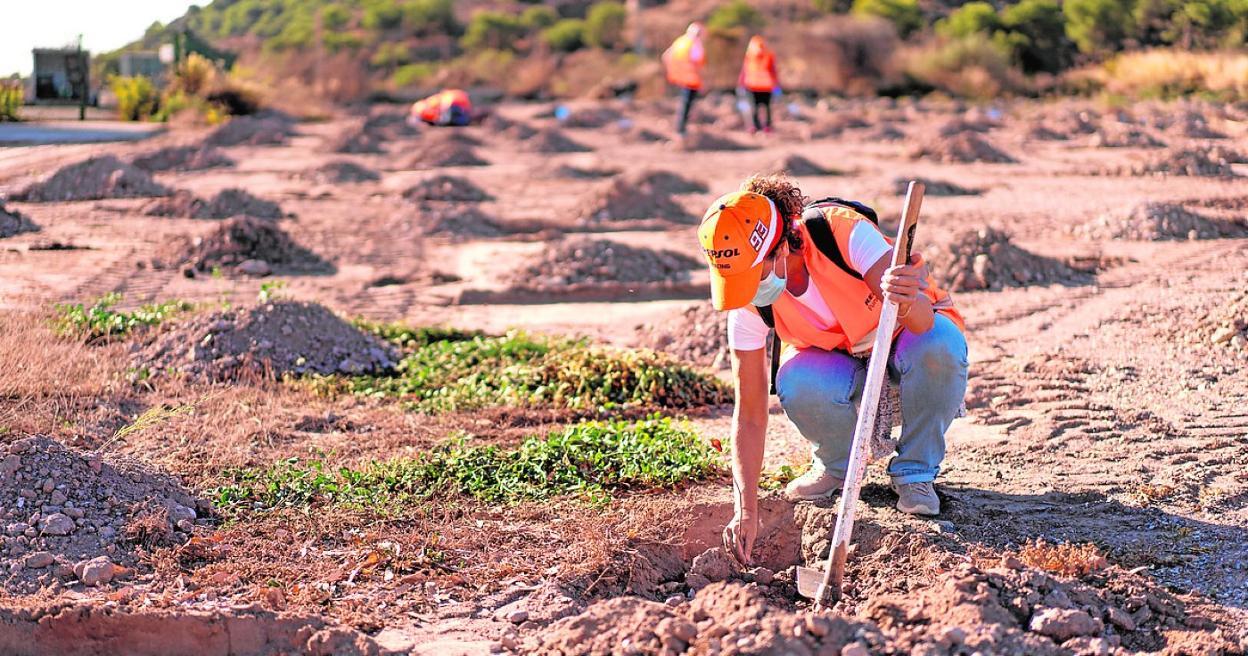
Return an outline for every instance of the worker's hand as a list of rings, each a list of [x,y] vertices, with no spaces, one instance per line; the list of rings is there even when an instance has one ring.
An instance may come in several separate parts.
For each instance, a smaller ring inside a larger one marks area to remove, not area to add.
[[[885,300],[896,303],[900,314],[904,315],[922,292],[928,288],[927,280],[929,273],[922,256],[916,253],[911,255],[910,262],[905,265],[894,266],[886,269],[881,279],[881,288],[884,293]]]
[[[750,566],[752,559],[752,551],[759,527],[758,517],[755,512],[744,511],[739,507],[723,532],[723,542],[725,550],[743,566]]]

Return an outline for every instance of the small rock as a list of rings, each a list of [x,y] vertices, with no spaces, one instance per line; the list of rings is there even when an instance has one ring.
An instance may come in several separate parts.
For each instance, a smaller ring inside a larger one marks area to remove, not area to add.
[[[73,532],[76,527],[72,519],[66,515],[61,513],[53,513],[40,519],[39,524],[40,532],[46,535],[63,536],[68,535]]]
[[[181,519],[176,524],[176,528],[181,531],[185,533],[189,534],[193,533],[194,527],[194,523],[186,519]]]
[[[113,577],[115,568],[111,560],[103,556],[101,556],[84,562],[80,563],[81,567],[75,565],[75,572],[80,580],[86,585],[93,586],[109,582]]]
[[[685,583],[690,589],[691,594],[694,591],[704,588],[710,584],[711,580],[705,576],[700,574],[689,572],[685,577]]]
[[[1210,339],[1213,344],[1219,344],[1230,341],[1236,334],[1236,332],[1232,327],[1224,325],[1215,330]]]
[[[506,634],[501,637],[499,642],[504,649],[512,650],[516,650],[518,646],[518,643],[514,635]]]
[[[0,461],[0,479],[7,478],[19,470],[22,464],[20,456],[16,455],[9,455]]]
[[[1006,554],[1008,555],[1003,556],[1000,563],[1001,567],[1012,570],[1020,570],[1024,568],[1024,565],[1020,559],[1013,555]]]
[[[60,490],[54,490],[51,495],[50,500],[50,504],[56,506],[63,506],[67,500],[66,494]]]
[[[85,516],[85,511],[80,508],[72,507],[70,508],[65,508],[63,513],[71,518],[76,520],[81,519]]]
[[[727,555],[723,548],[715,547],[705,551],[694,558],[688,574],[693,575],[700,575],[711,581],[722,581],[733,577],[738,571],[738,567],[734,560]]]
[[[507,613],[505,617],[506,620],[514,624],[520,624],[528,620],[529,616],[528,611],[521,609],[516,609]]]
[[[870,656],[870,653],[867,647],[860,642],[853,642],[847,644],[841,649],[840,656]]]
[[[685,602],[685,597],[682,595],[672,595],[665,600],[665,604],[670,607],[675,607],[680,605]]]
[[[1106,611],[1106,615],[1109,622],[1116,627],[1127,632],[1135,631],[1136,624],[1130,615],[1123,610],[1113,606],[1109,606]]]
[[[269,264],[263,260],[255,259],[250,259],[244,261],[237,266],[240,272],[250,276],[261,277],[266,276],[271,274],[272,270]]]
[[[813,635],[819,638],[827,636],[831,628],[829,622],[824,618],[809,614],[807,614],[805,618],[806,629]]]
[[[950,627],[945,630],[942,635],[942,642],[949,645],[959,645],[964,643],[966,639],[966,631],[959,627]]]
[[[1058,608],[1047,608],[1034,615],[1030,624],[1030,630],[1049,637],[1058,642],[1063,642],[1075,637],[1099,634],[1103,628],[1102,623],[1084,611]]]
[[[755,582],[762,586],[770,585],[774,579],[775,573],[771,570],[764,567],[759,567],[752,570]]]
[[[1085,637],[1074,638],[1063,643],[1062,647],[1069,650],[1079,656],[1108,656],[1110,649],[1110,645],[1105,639],[1097,637]]]
[[[951,533],[955,532],[956,528],[953,522],[945,520],[937,520],[933,522],[940,533]]]
[[[51,565],[56,561],[54,557],[49,551],[38,551],[27,556],[24,563],[25,567],[33,569],[39,569],[47,567]]]
[[[9,525],[6,529],[7,533],[12,536],[16,536],[24,534],[30,528],[29,524],[22,522],[17,522]]]

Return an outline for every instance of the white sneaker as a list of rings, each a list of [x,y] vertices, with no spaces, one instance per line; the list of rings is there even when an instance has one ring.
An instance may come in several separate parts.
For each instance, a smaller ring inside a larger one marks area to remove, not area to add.
[[[784,496],[791,501],[806,500],[818,500],[832,497],[842,490],[844,483],[844,479],[828,473],[821,468],[812,468],[801,476],[793,480],[785,487]]]
[[[893,483],[892,487],[899,497],[896,507],[900,511],[911,514],[932,516],[940,513],[940,503],[939,498],[936,494],[932,482],[918,482],[901,484]]]

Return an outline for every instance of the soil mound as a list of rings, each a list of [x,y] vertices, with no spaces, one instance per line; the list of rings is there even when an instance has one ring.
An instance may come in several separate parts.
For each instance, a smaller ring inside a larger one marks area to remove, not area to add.
[[[0,576],[5,592],[24,594],[78,580],[89,585],[103,585],[113,579],[128,578],[139,564],[136,549],[185,542],[199,514],[211,511],[209,503],[197,500],[175,480],[131,460],[107,458],[71,449],[46,436],[32,436],[0,446],[0,507],[3,511],[4,536],[0,538]]]
[[[620,173],[615,169],[589,168],[576,167],[564,164],[557,167],[550,173],[551,177],[584,180],[593,180],[611,177]]]
[[[625,143],[636,144],[655,143],[667,141],[667,137],[657,132],[638,126],[630,126],[619,131],[619,138]]]
[[[491,196],[469,181],[461,177],[442,175],[421,181],[403,192],[403,197],[410,201],[472,202],[491,200]]]
[[[16,210],[10,210],[0,200],[0,238],[5,238],[26,232],[35,232],[40,230],[41,228],[27,217]]]
[[[1248,352],[1248,291],[1240,291],[1225,304],[1221,305],[1216,314],[1197,326],[1193,334],[1189,335],[1190,340],[1197,343],[1210,344],[1216,347],[1225,348],[1238,353],[1242,359]]]
[[[661,170],[646,169],[626,176],[624,181],[638,188],[651,189],[659,193],[669,194],[706,193],[709,189],[706,184],[677,174],[673,172]]]
[[[262,276],[274,272],[305,273],[324,273],[333,271],[334,267],[316,254],[295,242],[288,234],[269,221],[243,216],[226,219],[212,234],[201,239],[187,240],[171,245],[171,254],[158,260],[157,264],[164,269],[184,265],[188,274],[209,273],[218,268],[230,273]]]
[[[392,369],[399,357],[387,343],[355,327],[319,304],[282,300],[251,307],[221,311],[184,321],[163,332],[136,354],[136,361],[156,373],[182,374],[196,380],[225,381],[254,378],[273,379],[288,374],[352,374],[381,373]]]
[[[972,229],[954,234],[950,241],[937,245],[929,252],[923,252],[933,274],[943,287],[951,291],[996,290],[1004,288],[1040,284],[1087,282],[1090,278],[1088,274],[1074,269],[1059,260],[1029,252],[1013,244],[1008,234],[998,229],[987,227],[976,230]]]
[[[419,206],[419,221],[427,235],[445,237],[474,238],[491,238],[505,235],[508,231],[497,221],[471,204],[423,203]]]
[[[893,142],[900,141],[906,138],[906,133],[890,123],[883,123],[871,132],[867,133],[866,138],[869,141],[882,142]]]
[[[224,147],[244,145],[260,146],[285,144],[290,137],[296,134],[291,120],[281,116],[270,115],[266,116],[248,116],[236,117],[216,129],[205,138],[205,145]]]
[[[775,163],[773,170],[786,172],[790,175],[798,177],[837,175],[836,171],[825,168],[806,158],[798,155],[791,155],[782,159]]]
[[[336,184],[370,182],[380,180],[381,176],[376,171],[347,160],[336,160],[315,168],[309,169],[298,175],[302,179],[323,184]]]
[[[992,143],[973,132],[965,131],[951,136],[941,136],[929,141],[912,151],[910,155],[911,159],[930,159],[938,162],[951,163],[972,163],[976,162],[993,163],[1016,163],[1015,159],[998,149]]]
[[[471,145],[444,140],[433,142],[422,148],[414,155],[408,159],[404,167],[408,169],[425,169],[458,166],[486,166],[490,163],[478,156]]]
[[[1040,141],[1063,141],[1069,139],[1068,135],[1057,131],[1038,123],[1029,128],[1024,137],[1029,140]]]
[[[1163,156],[1133,170],[1136,175],[1168,175],[1202,177],[1235,177],[1231,162],[1227,161],[1221,151],[1215,152],[1211,149],[1200,149],[1188,148],[1171,151]]]
[[[1094,134],[1100,130],[1098,124],[1100,117],[1095,112],[1067,110],[1055,122],[1058,131],[1069,135],[1074,134],[1082,134],[1087,135]]]
[[[1180,203],[1144,202],[1123,211],[1109,212],[1076,228],[1076,234],[1097,239],[1117,239],[1149,241],[1192,239],[1207,239],[1248,236],[1248,226],[1238,222],[1211,219],[1185,209]]]
[[[263,219],[274,220],[282,218],[284,214],[277,203],[259,198],[242,189],[228,188],[221,191],[210,200],[206,201],[184,191],[177,192],[173,196],[153,201],[144,206],[143,213],[150,216],[185,217],[199,219],[223,219],[240,215]]]
[[[344,131],[327,141],[324,148],[326,152],[348,154],[380,154],[385,152],[381,146],[381,142],[379,138],[361,127]]]
[[[670,283],[689,282],[690,271],[702,265],[692,258],[675,252],[635,247],[607,240],[580,238],[562,240],[553,244],[526,265],[513,273],[510,280],[516,288],[547,292],[566,291],[569,287],[615,283]]]
[[[131,163],[140,169],[150,172],[173,171],[193,171],[234,166],[235,161],[216,148],[208,146],[170,146],[133,158]]]
[[[682,149],[688,151],[740,151],[754,149],[754,146],[740,143],[729,138],[702,131],[689,132],[681,144]]]
[[[1194,112],[1186,112],[1171,129],[1178,136],[1195,139],[1226,139],[1227,135],[1210,127],[1204,116]]]
[[[574,128],[601,128],[618,122],[624,118],[623,113],[608,107],[587,107],[572,110],[563,121],[563,126]]]
[[[966,132],[986,133],[998,125],[986,120],[968,120],[960,118],[955,118],[946,122],[938,128],[938,133],[942,136],[954,136]]]
[[[618,178],[608,182],[599,190],[594,193],[584,205],[580,216],[584,222],[600,222],[660,219],[683,223],[688,223],[695,218],[671,198],[669,194],[650,186],[636,186],[623,179]]]
[[[30,186],[14,195],[12,199],[34,202],[49,202],[168,196],[171,190],[155,181],[148,173],[111,155],[92,158],[61,168],[48,179]]]
[[[638,325],[635,330],[639,336],[638,346],[668,353],[681,360],[703,366],[722,369],[729,367],[726,333],[726,313],[716,312],[709,303],[701,303],[687,308],[678,315],[660,323]]]
[[[523,149],[532,152],[553,154],[558,153],[591,152],[592,149],[568,137],[556,129],[543,129],[523,141]]]
[[[362,125],[362,131],[379,140],[388,141],[418,136],[420,132],[418,128],[408,123],[406,114],[395,112],[380,112],[369,117]]]
[[[978,195],[984,192],[980,189],[963,187],[951,182],[925,178],[914,178],[925,186],[925,195],[930,196],[955,196]],[[904,195],[907,191],[910,178],[904,177],[898,177],[893,179],[894,190],[897,195]]]
[[[1092,137],[1091,144],[1096,147],[1102,147],[1117,148],[1121,147],[1136,148],[1158,148],[1165,147],[1165,143],[1155,138],[1146,131],[1136,127],[1106,127]]]

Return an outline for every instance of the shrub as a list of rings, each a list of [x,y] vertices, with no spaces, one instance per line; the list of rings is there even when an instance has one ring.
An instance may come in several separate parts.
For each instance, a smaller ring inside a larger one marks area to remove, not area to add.
[[[454,441],[414,457],[371,462],[356,468],[329,468],[320,460],[305,462],[293,457],[266,468],[239,468],[224,471],[225,483],[210,492],[217,508],[227,513],[247,509],[269,510],[281,507],[304,507],[325,504],[381,506],[445,494],[460,495],[488,502],[505,503],[573,496],[600,503],[610,500],[612,493],[672,488],[708,478],[719,469],[719,455],[687,427],[665,418],[652,417],[638,422],[584,422],[544,436],[530,436],[514,449],[502,449],[494,445],[470,445],[464,440]]]
[[[520,22],[528,29],[532,31],[538,31],[549,27],[559,22],[559,15],[553,8],[543,5],[537,5],[525,9],[520,16]]]
[[[332,4],[322,8],[320,12],[320,18],[322,27],[327,30],[336,31],[343,29],[348,25],[352,17],[351,11],[342,5]]]
[[[958,39],[968,37],[976,34],[991,35],[1002,27],[1002,22],[995,9],[992,5],[981,0],[977,0],[965,4],[945,18],[938,22],[935,29],[938,34],[949,39]]]
[[[460,30],[455,18],[453,7],[453,0],[411,0],[404,5],[403,12],[403,21],[407,28],[419,34],[457,34]]]
[[[101,297],[88,306],[81,304],[59,304],[55,306],[57,315],[55,326],[60,334],[79,338],[90,343],[107,341],[125,336],[136,328],[157,325],[177,313],[192,309],[193,305],[184,301],[170,301],[162,303],[144,305],[131,312],[116,311],[112,308],[123,299],[120,294],[110,293]]]
[[[403,12],[399,5],[393,0],[374,0],[374,2],[365,8],[361,21],[362,26],[367,29],[377,31],[393,29],[398,27],[402,24]]]
[[[191,53],[175,67],[170,86],[170,90],[183,92],[190,95],[202,95],[217,79],[218,71],[213,63],[198,53]]]
[[[707,21],[708,28],[718,30],[732,30],[738,28],[744,28],[748,30],[757,30],[765,26],[766,20],[762,13],[746,0],[733,0],[728,3],[720,6],[711,14]]]
[[[563,52],[570,52],[580,49],[584,44],[585,21],[577,19],[564,19],[542,32],[542,40],[553,50]]]
[[[18,121],[18,112],[24,100],[24,89],[20,80],[0,80],[0,121]]]
[[[1022,84],[1019,74],[1011,65],[1009,55],[998,42],[981,34],[928,47],[912,54],[907,61],[907,73],[920,82],[956,96],[977,99],[992,99],[1003,93],[1018,90]]]
[[[621,3],[608,1],[594,4],[589,10],[585,19],[584,32],[584,39],[587,44],[594,47],[604,49],[613,49],[622,44],[624,31],[628,15],[626,8]]]
[[[339,52],[343,50],[358,50],[364,46],[364,40],[361,35],[353,33],[327,32],[322,32],[322,43],[326,50],[331,54]]]
[[[315,22],[311,16],[299,16],[286,23],[279,33],[275,35],[265,43],[265,48],[274,51],[297,50],[310,47],[314,42],[316,31]]]
[[[1072,47],[1065,34],[1065,23],[1061,8],[1055,0],[1023,0],[1017,4],[1009,6],[1003,11],[1001,17],[1004,27],[1010,31],[1014,57],[1026,73],[1040,72],[1057,73],[1070,65]]]
[[[1066,33],[1082,53],[1099,53],[1118,49],[1128,34],[1132,31],[1133,17],[1129,0],[1064,0],[1063,11],[1066,18]]]
[[[852,10],[854,14],[862,16],[875,16],[886,20],[893,24],[901,37],[906,37],[923,26],[924,20],[922,12],[918,5],[916,0],[854,0]]]
[[[430,78],[436,73],[436,69],[432,63],[424,62],[403,65],[396,69],[390,78],[390,84],[397,88],[400,88],[417,85],[425,80]]]
[[[391,42],[386,42],[380,44],[369,60],[370,65],[376,68],[391,68],[409,63],[411,59],[411,54],[407,45],[403,43]]]
[[[487,10],[476,12],[470,21],[461,40],[461,46],[468,50],[492,49],[497,50],[514,50],[516,41],[525,35],[526,30],[517,17],[505,13]]]
[[[1106,89],[1112,93],[1133,97],[1171,98],[1191,94],[1206,94],[1230,101],[1248,99],[1248,54],[1227,52],[1195,53],[1164,49],[1124,53],[1105,62],[1098,72]]]
[[[151,80],[143,76],[124,77],[118,76],[111,79],[110,86],[117,99],[118,110],[121,120],[137,121],[149,118],[159,109],[159,96]]]
[[[813,5],[814,9],[820,12],[828,14],[842,14],[848,12],[852,6],[851,0],[814,0]]]

